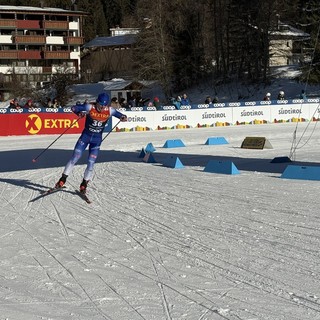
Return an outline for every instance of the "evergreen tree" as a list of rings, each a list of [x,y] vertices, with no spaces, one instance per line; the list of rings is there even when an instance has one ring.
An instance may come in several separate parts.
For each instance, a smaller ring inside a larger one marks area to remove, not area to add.
[[[55,7],[67,10],[69,10],[71,7],[72,2],[69,0],[43,0],[44,6],[51,7]],[[40,1],[36,1],[38,2],[37,5],[38,6],[40,5]]]
[[[308,0],[300,2],[301,18],[299,25],[303,30],[310,34],[310,42],[309,49],[305,50],[304,55],[304,64],[302,67],[302,75],[299,80],[312,84],[320,83],[320,3],[316,0]]]
[[[109,36],[109,28],[107,23],[105,14],[103,6],[101,1],[97,0],[90,2],[86,0],[77,0],[78,10],[80,10],[88,13],[88,17],[85,17],[85,22],[83,26],[83,31],[86,42],[91,40],[97,36]]]
[[[123,13],[119,4],[117,0],[103,0],[102,2],[108,28],[112,28],[118,26],[120,26],[123,18]]]
[[[173,61],[174,73],[176,77],[175,85],[177,90],[182,90],[191,86],[199,82],[205,72],[204,71],[205,64],[204,53],[205,49],[204,46],[205,40],[203,34],[205,19],[204,13],[207,7],[204,1],[195,2],[191,0],[185,0],[184,2],[178,1],[173,2],[173,11],[175,15],[170,17],[170,26],[174,37],[173,46],[174,52]]]

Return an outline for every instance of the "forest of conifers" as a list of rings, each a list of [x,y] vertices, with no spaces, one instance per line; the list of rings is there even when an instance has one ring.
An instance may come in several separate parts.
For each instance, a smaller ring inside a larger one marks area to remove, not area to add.
[[[136,77],[140,79],[160,80],[166,93],[181,88],[186,88],[206,79],[217,81],[228,81],[236,78],[245,81],[267,82],[269,73],[269,51],[270,31],[274,29],[279,21],[287,23],[310,34],[310,39],[302,46],[307,51],[312,53],[312,59],[308,66],[308,77],[310,82],[320,82],[320,47],[319,43],[320,17],[320,0],[162,0],[44,0],[1,0],[0,5],[13,5],[40,6],[40,1],[47,7],[54,7],[69,9],[75,4],[78,10],[88,12],[83,29],[86,42],[97,36],[110,36],[109,29],[116,26],[141,28],[135,48]]]

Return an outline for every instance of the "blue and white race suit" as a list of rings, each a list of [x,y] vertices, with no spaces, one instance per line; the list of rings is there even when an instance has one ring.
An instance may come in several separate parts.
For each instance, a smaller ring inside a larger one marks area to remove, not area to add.
[[[77,105],[72,107],[72,111],[79,116],[84,115],[86,116],[84,129],[75,146],[72,157],[66,165],[63,173],[66,175],[69,175],[75,165],[81,157],[84,151],[89,144],[89,153],[87,166],[84,175],[84,180],[91,180],[93,173],[93,168],[99,152],[102,139],[102,134],[105,127],[109,119],[113,116],[122,119],[125,115],[113,108],[108,106],[102,107],[101,111],[97,111],[95,102],[89,104]]]

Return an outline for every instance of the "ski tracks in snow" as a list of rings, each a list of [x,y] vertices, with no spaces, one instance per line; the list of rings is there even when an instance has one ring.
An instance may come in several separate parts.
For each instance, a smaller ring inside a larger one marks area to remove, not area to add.
[[[12,287],[8,290],[19,296],[18,301],[36,305],[38,290],[57,301],[51,305],[70,304],[68,312],[62,308],[49,308],[50,314],[66,319],[73,319],[71,310],[78,308],[78,319],[171,320],[217,320],[222,319],[239,320],[286,320],[317,319],[320,312],[317,284],[319,280],[318,253],[320,238],[318,234],[316,207],[307,195],[303,195],[295,204],[297,209],[280,199],[278,204],[271,203],[281,189],[279,181],[274,181],[274,191],[263,187],[263,181],[272,177],[257,175],[254,185],[246,185],[247,173],[234,177],[215,175],[200,172],[201,168],[186,168],[182,170],[173,170],[156,164],[116,162],[96,164],[96,173],[88,189],[92,204],[88,205],[70,192],[82,177],[83,166],[77,166],[68,181],[66,190],[48,196],[33,203],[28,202],[48,183],[54,183],[58,174],[46,169],[41,169],[37,177],[34,172],[24,172],[23,180],[35,182],[27,188],[7,183],[0,193],[2,200],[3,222],[0,236],[4,247],[14,245],[25,259],[15,270],[11,266],[17,261],[7,251],[3,255],[2,268],[11,276],[19,275],[20,288]],[[42,271],[36,280],[22,271],[25,267]],[[23,285],[34,287],[32,302],[27,297],[27,290],[22,289]],[[201,185],[197,182],[201,174]],[[18,180],[12,172],[12,179]],[[29,237],[21,237],[20,232]],[[37,286],[31,281],[40,282]]]

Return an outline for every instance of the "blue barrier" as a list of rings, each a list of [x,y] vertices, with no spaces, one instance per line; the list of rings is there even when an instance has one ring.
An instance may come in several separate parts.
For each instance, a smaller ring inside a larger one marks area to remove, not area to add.
[[[152,143],[148,143],[144,150],[145,150],[146,153],[151,153],[156,151],[156,150]]]
[[[167,167],[179,169],[180,168],[184,168],[184,166],[178,157],[174,156],[169,156],[171,157],[166,158],[164,161],[163,165]]]
[[[203,171],[205,172],[218,173],[225,174],[229,174],[233,175],[236,174],[240,174],[239,170],[237,168],[234,164],[234,163],[229,160],[224,161],[214,160],[210,160],[207,164]]]
[[[143,159],[144,162],[149,163],[155,163],[157,162],[154,157],[152,153],[146,153]]]
[[[167,140],[163,146],[163,148],[172,148],[181,147],[185,147],[185,145],[182,141],[181,139],[177,139],[173,140]]]
[[[288,165],[284,171],[281,176],[281,178],[290,179],[313,180],[320,180],[320,167],[318,166],[304,166]]]
[[[217,145],[228,144],[227,140],[223,137],[209,137],[205,143],[205,145]]]

